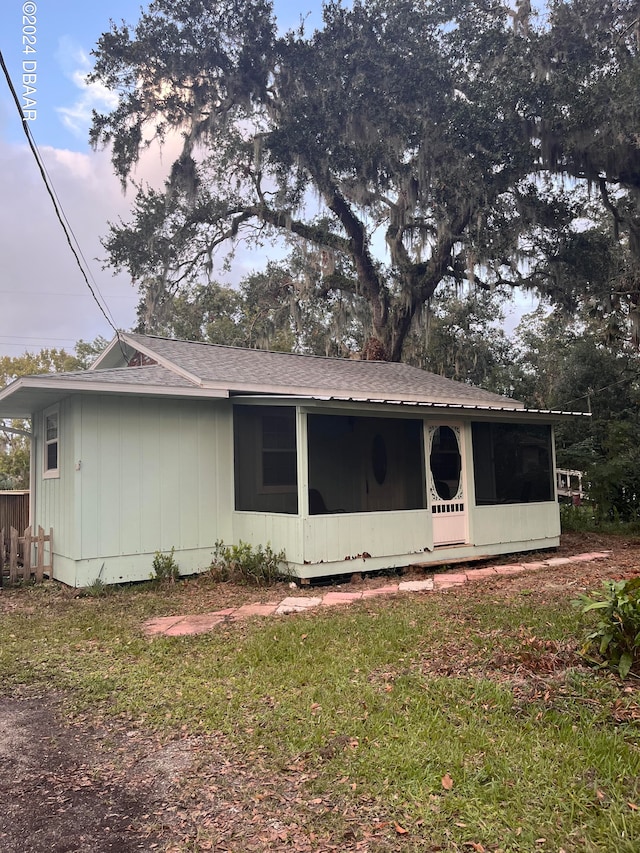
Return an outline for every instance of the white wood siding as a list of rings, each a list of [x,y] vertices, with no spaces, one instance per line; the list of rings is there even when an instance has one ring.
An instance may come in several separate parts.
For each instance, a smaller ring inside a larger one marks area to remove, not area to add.
[[[81,492],[81,558],[87,559],[92,557],[142,553],[207,547],[216,541],[219,510],[217,480],[221,473],[219,461],[229,455],[230,439],[215,403],[100,397],[85,397],[80,402],[79,426],[81,437],[78,478]]]
[[[411,554],[421,554],[433,544],[430,513],[424,509],[411,511],[375,512],[315,516],[304,519],[304,560],[310,563],[341,561],[351,559],[364,553],[377,557]]]
[[[78,531],[74,516],[75,494],[75,482],[73,466],[75,447],[74,413],[71,399],[67,398],[59,404],[59,431],[58,462],[59,478],[44,478],[44,415],[41,411],[34,415],[32,423],[33,437],[32,460],[35,470],[33,480],[35,487],[35,502],[33,508],[33,522],[36,529],[39,524],[48,532],[51,527],[54,531],[53,554],[55,568],[56,564],[56,555],[75,559],[79,556]],[[71,585],[75,585],[75,574],[68,565],[60,579]]]
[[[54,575],[69,584],[82,585],[92,582],[102,569],[102,578],[111,582],[149,578],[154,552],[176,549],[176,559],[184,573],[208,567],[216,539],[228,537],[231,531],[232,437],[230,412],[209,401],[183,401],[87,396],[64,400],[60,408],[60,479],[43,480],[40,473],[37,479],[37,523],[54,528]],[[36,464],[42,468],[42,414],[36,419]],[[76,577],[72,577],[71,561],[77,561]],[[59,554],[60,575],[56,570],[55,553]]]
[[[301,519],[298,515],[265,513],[235,512],[233,518],[233,527],[232,540],[233,544],[237,544],[241,541],[256,547],[270,545],[276,553],[283,549],[289,562],[301,565],[303,561],[302,538],[301,532],[302,526]]]
[[[473,544],[480,547],[504,543],[524,543],[558,537],[560,533],[560,522],[558,502],[514,504],[491,506],[475,507],[473,511]]]

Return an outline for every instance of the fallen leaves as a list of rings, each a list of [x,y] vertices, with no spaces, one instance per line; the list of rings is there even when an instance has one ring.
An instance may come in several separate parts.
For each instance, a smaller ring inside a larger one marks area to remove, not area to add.
[[[448,772],[442,777],[441,782],[443,789],[448,791],[452,790],[454,784],[452,779]]]

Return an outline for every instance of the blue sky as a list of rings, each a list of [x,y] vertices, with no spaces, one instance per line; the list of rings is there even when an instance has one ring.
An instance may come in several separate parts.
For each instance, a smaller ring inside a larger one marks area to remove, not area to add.
[[[124,198],[111,169],[107,152],[93,152],[88,145],[88,132],[92,107],[105,108],[110,94],[86,87],[83,79],[91,64],[91,50],[110,21],[136,23],[142,3],[132,0],[109,0],[109,4],[84,0],[2,0],[0,7],[0,47],[19,98],[23,101],[25,69],[37,76],[28,95],[34,103],[35,117],[29,125],[60,201],[92,271],[93,277],[117,327],[127,329],[134,325],[137,296],[126,277],[102,269],[100,237],[107,233],[107,222],[127,217],[130,201]],[[112,330],[93,301],[70,252],[27,145],[18,113],[3,76],[0,83],[0,355],[15,356],[49,346],[71,349],[78,339],[92,340],[98,334],[111,338]],[[283,30],[298,24],[302,15],[309,15],[308,24],[320,24],[320,0],[274,0],[278,21]],[[263,259],[241,260],[238,267],[244,275],[243,265],[261,266]],[[156,172],[159,180],[167,164],[158,159]]]

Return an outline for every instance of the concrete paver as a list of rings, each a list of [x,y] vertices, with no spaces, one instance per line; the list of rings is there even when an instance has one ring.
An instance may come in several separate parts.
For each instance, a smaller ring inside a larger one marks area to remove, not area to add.
[[[496,575],[508,575],[519,574],[527,570],[526,569],[525,565],[519,564],[518,565],[514,565],[496,566]]]
[[[399,584],[394,584],[367,590],[364,590],[362,594],[363,599],[379,596],[390,595],[397,593],[399,588]]]
[[[399,591],[413,592],[426,591],[430,591],[434,589],[434,579],[432,578],[422,581],[408,581],[399,583],[398,588]]]
[[[268,604],[249,604],[243,605],[235,610],[231,615],[231,618],[235,620],[256,616],[270,616],[274,614],[279,605],[278,603],[272,603]]]
[[[332,591],[324,595],[322,601],[323,606],[330,606],[338,604],[347,604],[362,599],[362,592],[356,592],[358,593]]]
[[[490,577],[494,577],[498,574],[495,567],[484,567],[486,568],[472,569],[465,572],[468,581]]]
[[[462,573],[447,572],[433,576],[434,589],[441,589],[450,588],[456,586],[461,586],[467,582],[466,574]]]
[[[458,587],[470,582],[491,577],[506,576],[568,564],[609,558],[611,551],[580,554],[572,557],[556,557],[541,561],[469,569],[463,572],[454,570],[435,574],[431,577],[420,581],[407,581],[357,592],[333,589],[321,596],[290,596],[278,602],[256,603],[223,609],[209,613],[190,615],[174,615],[149,619],[142,627],[146,636],[174,636],[193,635],[208,632],[224,622],[235,621],[253,617],[281,616],[309,611],[320,606],[334,606],[351,603],[379,596],[391,595],[401,592],[439,592]]]
[[[165,636],[178,636],[195,635],[208,632],[224,621],[225,617],[209,613],[210,614],[200,614],[187,616],[167,629],[163,632]]]
[[[322,598],[318,597],[287,597],[280,603],[276,609],[276,615],[281,615],[298,612],[302,612],[318,606],[322,603]]]

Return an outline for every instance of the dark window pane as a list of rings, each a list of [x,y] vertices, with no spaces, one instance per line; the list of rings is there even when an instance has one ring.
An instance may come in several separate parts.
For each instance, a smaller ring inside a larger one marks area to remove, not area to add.
[[[268,450],[295,450],[296,445],[295,424],[295,417],[290,415],[280,415],[276,416],[270,415],[264,415],[262,420],[263,440],[263,449]]]
[[[46,470],[56,470],[58,467],[58,446],[57,442],[52,442],[46,446],[46,455],[47,459]]]
[[[473,457],[476,501],[477,505],[491,505],[503,503],[521,503],[550,501],[554,499],[552,471],[551,429],[548,425],[472,423]]]
[[[289,485],[295,487],[297,481],[296,470],[296,455],[295,451],[263,451],[263,486],[285,486]]]
[[[458,492],[460,484],[461,462],[461,457],[455,432],[449,427],[441,426],[436,429],[433,435],[430,458],[430,465],[434,486],[439,497],[446,501],[454,498]]]

